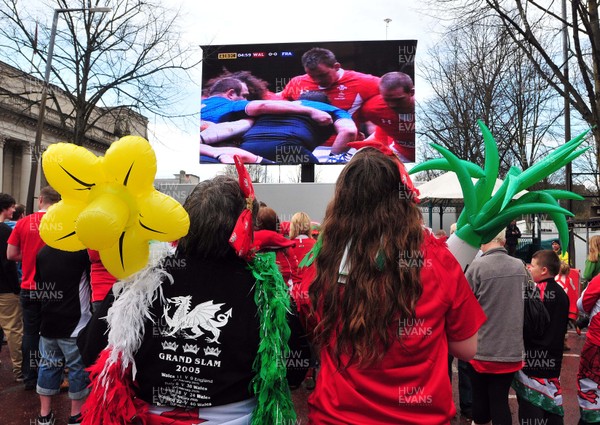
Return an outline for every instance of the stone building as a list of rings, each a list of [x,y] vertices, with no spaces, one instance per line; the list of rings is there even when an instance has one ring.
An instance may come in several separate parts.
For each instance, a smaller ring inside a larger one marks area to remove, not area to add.
[[[32,152],[35,140],[43,81],[0,61],[0,191],[11,194],[19,203],[25,204],[27,195],[32,163]],[[89,121],[95,123],[88,132],[82,146],[99,156],[103,154],[112,142],[125,135],[137,135],[147,138],[148,119],[126,107],[103,108],[97,107]],[[74,118],[70,116],[73,109],[65,93],[57,86],[49,85],[41,144],[42,153],[50,144],[61,142],[70,142],[73,136]],[[36,197],[40,188],[47,184],[39,165],[36,186]]]

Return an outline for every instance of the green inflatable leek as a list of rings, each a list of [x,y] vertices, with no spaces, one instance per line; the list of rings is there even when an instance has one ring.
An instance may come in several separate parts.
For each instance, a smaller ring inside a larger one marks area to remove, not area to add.
[[[589,148],[578,149],[583,142],[589,130],[583,132],[523,172],[516,167],[511,167],[501,187],[492,195],[499,169],[499,156],[496,143],[490,131],[481,120],[477,121],[483,135],[485,150],[485,162],[483,170],[475,164],[460,159],[447,149],[435,144],[431,144],[432,148],[439,152],[443,158],[433,159],[417,165],[410,170],[410,174],[428,170],[441,170],[454,172],[457,176],[463,193],[464,209],[457,221],[457,231],[448,241],[449,248],[465,269],[474,257],[481,244],[489,242],[514,219],[524,214],[547,213],[556,224],[563,251],[568,247],[568,229],[566,216],[573,216],[571,212],[559,205],[558,199],[582,200],[583,198],[572,192],[560,190],[545,190],[529,192],[518,199],[512,199],[520,192],[526,190],[532,185],[542,180],[582,154]],[[457,238],[461,241],[454,245],[452,238]],[[470,246],[469,253],[465,252],[465,246]],[[472,178],[479,179],[474,185]]]

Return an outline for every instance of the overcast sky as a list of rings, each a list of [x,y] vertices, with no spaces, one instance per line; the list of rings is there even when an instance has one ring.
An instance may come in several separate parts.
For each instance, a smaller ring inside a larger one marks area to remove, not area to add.
[[[437,20],[416,9],[415,2],[407,0],[388,0],[352,1],[342,3],[319,0],[305,0],[292,4],[284,2],[267,0],[250,2],[238,0],[222,1],[166,0],[165,5],[181,5],[183,20],[181,24],[184,36],[190,42],[197,45],[329,41],[414,39],[418,40],[416,59],[416,75],[417,102],[425,90],[419,92],[420,84],[418,73],[419,59],[433,42],[441,28]],[[198,166],[198,117],[194,118],[183,125],[173,126],[151,121],[150,126],[152,132],[150,138],[158,157],[158,177],[168,177],[182,170],[205,178],[215,172],[215,166]],[[198,112],[200,103],[200,87],[190,87],[188,104],[191,112]],[[392,20],[386,25],[385,18]],[[327,173],[322,173],[323,178],[327,178]]]

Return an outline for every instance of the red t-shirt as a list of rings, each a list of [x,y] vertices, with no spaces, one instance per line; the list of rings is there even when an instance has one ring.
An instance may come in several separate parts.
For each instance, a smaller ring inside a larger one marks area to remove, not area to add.
[[[598,301],[600,301],[600,274],[594,277],[588,284],[585,290],[580,297],[577,303],[578,307],[581,307],[583,311],[591,315],[587,333],[586,334],[586,340],[590,343],[600,347],[600,316],[598,313],[599,308],[597,306]]]
[[[315,239],[306,235],[300,235],[292,240],[297,244],[295,246],[290,248],[296,256],[299,263],[301,262],[308,253],[312,249],[316,242]]]
[[[560,275],[555,276],[555,280],[565,291],[569,299],[569,319],[576,320],[578,316],[578,310],[576,305],[578,296],[576,287],[570,275]]]
[[[495,374],[503,374],[512,373],[522,369],[524,365],[524,361],[512,362],[501,362],[491,361],[471,360],[470,363],[476,371],[480,373]]]
[[[292,240],[297,244],[294,246],[289,248],[297,260],[298,266],[295,273],[292,276],[292,281],[295,286],[301,283],[302,278],[305,268],[300,268],[299,265],[303,260],[306,255],[313,247],[316,242],[316,240],[312,238],[305,235],[301,235]]]
[[[92,302],[103,301],[117,279],[113,275],[109,273],[103,265],[100,258],[99,252],[94,250],[88,249],[88,254],[91,262],[90,275],[90,281],[92,293]]]
[[[365,102],[360,111],[360,120],[365,121],[370,121],[377,126],[371,139],[381,142],[387,146],[393,143],[393,147],[410,162],[415,162],[415,114],[399,114],[388,107],[380,94]]]
[[[286,248],[284,249],[280,249],[276,251],[276,263],[281,273],[284,280],[290,288],[293,284],[294,280],[297,280],[298,272],[298,261],[295,255],[290,250],[290,248]]]
[[[319,91],[325,93],[328,97],[332,105],[348,112],[355,118],[355,114],[361,107],[365,101],[379,94],[379,77],[350,70],[341,70],[341,77],[332,86],[325,88],[319,86],[306,74],[292,78],[279,95],[284,99],[291,100],[298,100],[301,94],[307,91]],[[326,143],[326,145],[331,145],[333,138]]]
[[[427,234],[422,248],[424,255],[424,264],[421,270],[423,293],[416,306],[416,319],[400,330],[400,323],[391,324],[402,337],[394,342],[380,363],[368,368],[351,367],[339,371],[334,360],[326,349],[320,351],[321,367],[316,387],[309,399],[309,423],[322,424],[404,424],[448,424],[455,413],[447,367],[448,351],[448,340],[461,341],[473,336],[487,318],[472,292],[457,261],[445,246],[444,242],[436,239],[433,235]],[[309,300],[305,295],[316,271],[311,266],[302,282],[303,289],[296,299],[302,315],[306,317]],[[342,356],[342,362],[347,362],[347,358]]]
[[[35,278],[35,272],[36,256],[39,251],[45,244],[39,234],[39,224],[46,211],[40,211],[24,217],[20,220],[18,220],[8,240],[8,244],[16,246],[20,249],[22,256],[22,277],[21,288],[28,290],[36,290]]]

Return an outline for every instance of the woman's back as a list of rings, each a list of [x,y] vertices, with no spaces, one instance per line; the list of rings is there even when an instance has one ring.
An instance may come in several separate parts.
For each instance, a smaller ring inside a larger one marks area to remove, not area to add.
[[[174,283],[163,283],[164,304],[159,296],[150,309],[156,321],[146,320],[144,341],[136,354],[137,378],[140,397],[149,403],[178,407],[218,406],[250,398],[250,381],[254,375],[252,368],[259,341],[259,324],[254,296],[255,280],[244,261],[232,255],[226,259],[190,261],[172,256],[165,261],[173,265],[166,270],[173,275]]]
[[[367,367],[359,367],[355,364],[339,370],[331,351],[325,347],[321,352],[321,367],[316,387],[309,399],[310,419],[313,423],[344,424],[352,423],[369,424],[395,423],[402,424],[447,424],[455,413],[447,370],[448,340],[465,340],[475,333],[485,318],[470,289],[458,264],[443,242],[427,232],[422,248],[423,256],[421,270],[422,294],[416,306],[414,319],[400,319],[390,323],[389,332],[394,335],[393,342],[381,361]],[[310,317],[310,307],[304,297],[299,299],[301,313],[309,322],[316,324],[320,317]],[[302,289],[307,292],[316,271],[312,268],[303,281]],[[341,364],[349,362],[349,356],[342,355]],[[384,350],[381,345],[372,350]],[[340,291],[344,291],[344,285],[340,285]]]
[[[312,274],[308,273],[299,291],[294,292],[320,353],[321,367],[315,389],[309,400],[309,419],[315,423],[342,424],[447,424],[455,412],[446,366],[450,344],[454,355],[466,360],[474,355],[477,330],[485,318],[457,262],[445,245],[422,226],[422,215],[417,205],[417,194],[404,167],[392,152],[383,152],[369,147],[359,150],[345,167],[337,181],[334,198],[328,206]]]

